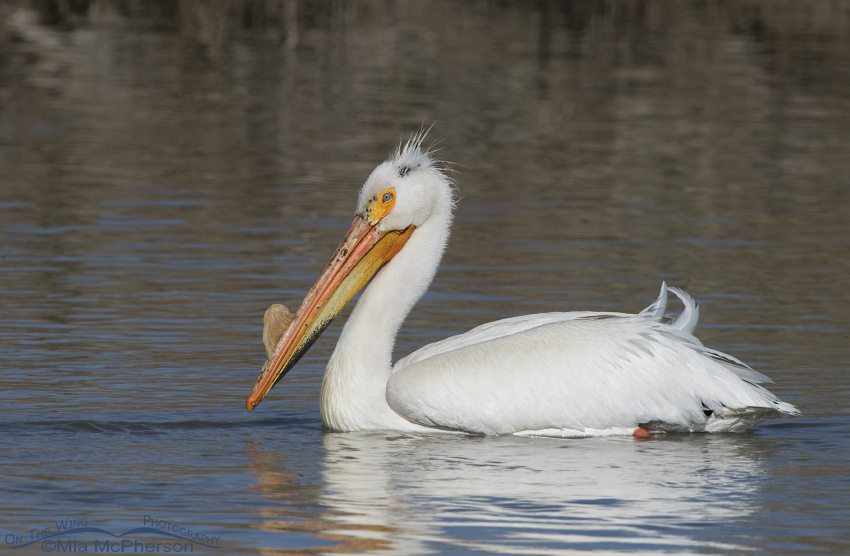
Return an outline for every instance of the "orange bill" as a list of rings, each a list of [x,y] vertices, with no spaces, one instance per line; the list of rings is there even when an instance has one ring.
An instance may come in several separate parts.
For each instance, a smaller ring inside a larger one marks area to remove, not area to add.
[[[376,229],[377,222],[371,223],[361,216],[357,216],[348,232],[319,278],[306,296],[293,321],[281,337],[267,367],[261,373],[247,401],[247,410],[253,410],[271,389],[297,362],[312,345],[334,318],[358,291],[365,286],[378,270],[398,253],[413,232],[414,225],[402,230],[381,232]]]

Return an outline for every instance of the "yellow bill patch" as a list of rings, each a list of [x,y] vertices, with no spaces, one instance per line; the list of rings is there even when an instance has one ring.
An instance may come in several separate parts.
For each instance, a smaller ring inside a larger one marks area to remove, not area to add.
[[[382,191],[371,199],[367,207],[363,216],[370,225],[374,226],[384,218],[391,211],[394,206],[396,197],[394,188],[390,188]]]

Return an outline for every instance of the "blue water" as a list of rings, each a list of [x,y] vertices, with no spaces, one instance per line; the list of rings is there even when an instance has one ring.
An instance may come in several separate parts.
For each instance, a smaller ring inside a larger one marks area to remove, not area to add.
[[[595,554],[838,554],[850,552],[850,358],[848,354],[850,83],[845,4],[624,4],[301,3],[284,9],[254,3],[237,18],[213,5],[127,9],[107,2],[39,12],[25,4],[0,7],[0,544],[0,553],[42,554],[123,541],[189,543],[194,553]],[[432,289],[414,310],[397,340],[397,355],[496,318],[550,310],[640,310],[654,299],[662,280],[689,290],[701,304],[701,340],[735,355],[776,380],[771,390],[802,409],[804,418],[769,421],[747,433],[579,440],[381,433],[323,433],[317,407],[320,378],[347,311],[252,414],[243,408],[264,359],[261,314],[274,301],[297,307],[349,225],[359,187],[376,164],[422,122],[434,122],[442,156],[456,163],[461,196],[450,246]]]

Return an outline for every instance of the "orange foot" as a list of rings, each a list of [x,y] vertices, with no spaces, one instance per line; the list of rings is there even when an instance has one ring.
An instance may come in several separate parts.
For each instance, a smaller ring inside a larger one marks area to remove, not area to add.
[[[633,432],[633,436],[637,438],[651,438],[650,434],[647,430],[642,427],[637,427]]]

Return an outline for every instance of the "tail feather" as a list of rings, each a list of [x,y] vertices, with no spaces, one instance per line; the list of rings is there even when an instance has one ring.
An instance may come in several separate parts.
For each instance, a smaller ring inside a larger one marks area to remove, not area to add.
[[[699,318],[699,307],[691,296],[682,290],[676,287],[670,287],[669,290],[673,293],[681,300],[685,307],[681,314],[670,324],[674,327],[692,335],[697,326]]]
[[[640,315],[649,317],[659,321],[666,315],[668,296],[668,290],[673,293],[681,300],[685,307],[681,314],[670,323],[671,326],[687,333],[692,334],[697,325],[699,316],[699,308],[696,304],[691,296],[679,288],[667,286],[666,282],[662,282],[660,293],[654,302],[639,313]]]
[[[651,317],[656,320],[661,320],[664,316],[666,312],[667,300],[667,287],[666,282],[662,282],[660,294],[654,302],[639,313],[641,315]]]
[[[776,417],[777,414],[789,416],[800,416],[801,412],[793,405],[781,401],[776,398],[773,402],[775,407],[750,407],[731,409],[716,413],[707,419],[704,430],[708,432],[736,432],[745,430],[765,420]]]

